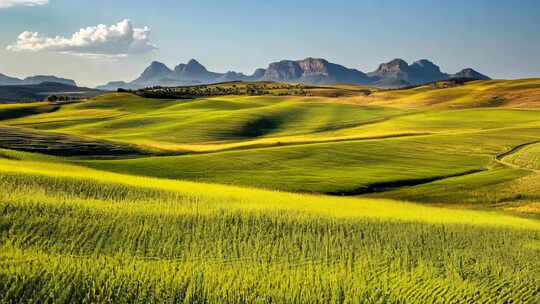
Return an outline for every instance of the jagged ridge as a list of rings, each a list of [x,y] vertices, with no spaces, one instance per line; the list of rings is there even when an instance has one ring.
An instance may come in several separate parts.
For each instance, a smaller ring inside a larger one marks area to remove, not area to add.
[[[347,84],[370,85],[385,88],[395,88],[426,83],[454,78],[468,78],[482,80],[486,80],[490,78],[470,68],[465,69],[455,74],[448,74],[441,71],[440,67],[427,59],[423,59],[410,64],[401,59],[395,59],[387,63],[381,64],[377,70],[367,74],[355,69],[348,68],[344,66],[330,62],[324,59],[308,57],[302,60],[286,60],[270,63],[267,69],[258,69],[251,75],[231,71],[224,73],[218,73],[209,71],[195,59],[191,59],[187,64],[179,64],[173,69],[168,68],[165,64],[156,61],[152,62],[138,78],[131,82],[111,82],[97,89],[114,90],[121,88],[135,89],[152,86],[172,86],[215,83],[230,81],[265,81],[288,82],[322,85],[328,85],[342,83]]]

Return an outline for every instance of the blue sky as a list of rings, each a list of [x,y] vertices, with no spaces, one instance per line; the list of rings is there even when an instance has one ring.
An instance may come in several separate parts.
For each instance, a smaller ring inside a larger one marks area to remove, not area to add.
[[[35,0],[37,5],[27,6],[34,0],[0,0],[0,73],[18,76],[37,74],[54,74],[75,79],[83,85],[96,85],[112,80],[132,80],[153,60],[161,61],[173,67],[194,57],[213,71],[235,70],[248,73],[275,60],[320,57],[366,72],[374,70],[378,64],[398,57],[410,61],[427,58],[440,65],[444,71],[455,72],[465,67],[472,67],[495,78],[540,77],[540,0],[503,1],[471,0],[438,1],[429,0],[285,1],[245,1],[241,0],[219,1],[176,1],[170,0],[152,1],[129,1]],[[18,36],[25,31],[38,32],[41,38],[61,36],[68,39],[82,28],[103,24],[109,26],[114,25],[128,18],[133,28],[150,30],[136,46],[113,43],[105,45],[80,47],[60,40],[53,43],[40,40],[42,50],[36,51],[30,35],[18,42]]]

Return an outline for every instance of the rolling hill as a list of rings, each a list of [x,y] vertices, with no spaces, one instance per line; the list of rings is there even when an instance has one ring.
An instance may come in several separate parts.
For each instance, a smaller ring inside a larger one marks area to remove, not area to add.
[[[540,238],[539,221],[492,212],[436,208],[389,200],[325,197],[122,175],[75,166],[59,159],[31,154],[3,151],[0,155],[0,185],[5,191],[0,192],[1,244],[0,255],[2,259],[0,290],[4,301],[41,302],[53,298],[58,302],[104,302],[127,303],[160,302],[318,302],[322,296],[329,301],[379,301],[394,303],[420,300],[433,303],[501,302],[536,303],[539,293],[537,252]]]
[[[5,110],[3,123],[13,127],[37,130],[36,134],[26,131],[24,138],[47,138],[47,132],[68,134],[72,142],[86,142],[92,137],[98,146],[111,142],[130,152],[133,146],[148,157],[130,159],[79,161],[81,165],[123,173],[178,179],[251,186],[291,191],[325,193],[337,195],[368,195],[407,199],[420,202],[481,205],[492,204],[502,200],[522,205],[538,199],[538,191],[531,191],[517,200],[513,191],[491,194],[493,184],[484,181],[507,174],[495,184],[525,187],[532,172],[507,166],[497,161],[497,156],[511,148],[537,140],[540,128],[538,117],[540,82],[536,80],[482,81],[463,84],[445,81],[405,90],[372,90],[366,95],[364,87],[305,87],[305,94],[300,96],[279,96],[283,90],[274,82],[268,94],[259,96],[220,96],[178,100],[145,98],[127,93],[112,93],[84,102],[63,105],[57,110],[40,112],[44,105],[26,108],[26,114],[9,117],[10,111]],[[452,192],[433,193],[453,181],[468,180],[468,185]],[[327,90],[345,92],[329,98]],[[58,153],[69,153],[64,146]],[[318,94],[322,90],[321,96],[306,96]],[[11,147],[8,141],[3,147]]]
[[[346,84],[302,86],[271,82],[235,82],[177,88],[158,88],[134,92],[110,93],[71,103],[42,102],[0,105],[0,231],[0,302],[87,302],[142,303],[154,302],[243,303],[419,303],[537,303],[540,299],[540,187],[540,79],[511,81],[471,81],[443,80],[398,91]],[[199,94],[192,98],[164,98],[189,91]],[[154,93],[158,98],[144,97],[144,93]]]

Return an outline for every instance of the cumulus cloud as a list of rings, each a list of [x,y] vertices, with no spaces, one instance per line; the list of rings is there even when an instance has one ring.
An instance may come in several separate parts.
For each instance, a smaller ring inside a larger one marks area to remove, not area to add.
[[[44,5],[48,4],[49,0],[0,0],[0,9],[3,8],[7,8],[17,6],[33,6]]]
[[[27,51],[38,52],[42,51],[55,52],[83,56],[93,58],[110,58],[125,57],[131,54],[137,54],[146,53],[158,48],[155,45],[151,44],[149,39],[150,31],[149,27],[139,28],[134,28],[130,20],[126,19],[114,25],[108,26],[102,24],[81,29],[70,37],[54,36],[56,37],[47,37],[35,32],[25,31],[18,36],[16,43],[7,47],[7,50],[18,52],[21,51]]]

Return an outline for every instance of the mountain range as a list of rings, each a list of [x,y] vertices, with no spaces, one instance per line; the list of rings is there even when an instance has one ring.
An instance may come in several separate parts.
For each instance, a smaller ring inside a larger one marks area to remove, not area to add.
[[[0,86],[10,86],[15,85],[19,86],[24,85],[38,85],[45,82],[51,82],[63,84],[71,86],[77,86],[76,82],[70,79],[62,78],[50,75],[41,75],[33,76],[22,79],[17,78],[8,76],[0,73]]]
[[[454,78],[465,78],[481,80],[486,80],[490,78],[470,68],[466,68],[454,74],[443,73],[439,66],[428,60],[423,59],[410,64],[401,59],[395,59],[389,62],[379,65],[378,69],[370,73],[366,73],[337,64],[329,62],[324,59],[310,57],[302,60],[286,60],[270,63],[266,69],[258,68],[250,75],[231,71],[224,73],[211,72],[196,60],[192,59],[187,64],[179,64],[173,70],[160,62],[154,61],[143,72],[140,76],[131,82],[115,81],[96,88],[103,90],[115,90],[119,88],[132,89],[154,86],[173,86],[203,84],[233,81],[267,81],[300,83],[316,85],[329,85],[341,83],[346,84],[370,85],[382,88],[398,88]]]
[[[489,77],[470,68],[464,69],[454,74],[442,72],[439,66],[428,60],[423,59],[410,64],[401,59],[395,59],[389,62],[381,64],[375,71],[367,73],[330,62],[324,59],[311,57],[301,60],[286,60],[270,63],[266,69],[261,68],[257,69],[250,75],[232,71],[220,73],[210,71],[196,60],[193,59],[184,64],[180,64],[171,69],[162,63],[154,61],[143,71],[141,75],[131,82],[117,81],[110,82],[96,88],[102,90],[115,90],[119,88],[130,89],[137,89],[152,86],[174,86],[204,84],[234,81],[267,81],[301,83],[316,85],[348,84],[367,85],[383,88],[399,88],[454,78],[463,78],[483,80],[489,80]],[[47,75],[38,75],[21,79],[0,74],[0,86],[37,85],[44,82],[65,84],[74,87],[78,86],[74,80]]]
[[[49,95],[58,95],[67,96],[74,99],[88,97],[97,95],[104,92],[99,90],[85,87],[79,87],[74,80],[59,77],[50,75],[40,75],[27,77],[23,79],[8,76],[0,73],[0,103],[27,102],[44,100]]]
[[[262,69],[256,70],[254,74],[249,76],[239,73],[231,71],[224,73],[209,72],[202,64],[193,59],[186,64],[179,64],[172,70],[164,64],[156,61],[152,62],[142,73],[139,77],[129,83],[121,81],[114,81],[102,86],[96,88],[103,90],[115,90],[118,88],[131,89],[135,89],[152,86],[168,86],[191,85],[213,83],[232,81],[255,81],[261,79],[266,70]]]

